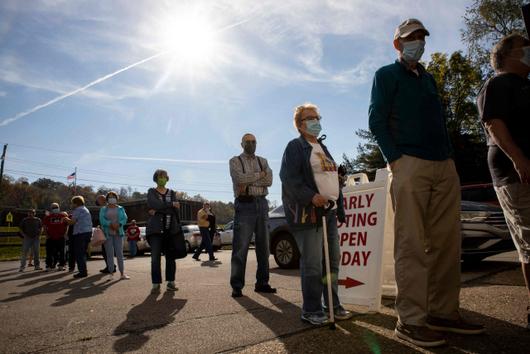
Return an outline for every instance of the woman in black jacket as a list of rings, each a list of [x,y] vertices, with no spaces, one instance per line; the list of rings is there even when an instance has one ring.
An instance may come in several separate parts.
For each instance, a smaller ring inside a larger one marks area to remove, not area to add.
[[[147,195],[147,204],[150,216],[147,223],[146,232],[148,242],[151,248],[151,266],[152,288],[151,293],[159,293],[162,281],[161,270],[161,254],[164,253],[166,265],[165,269],[165,273],[167,284],[167,290],[175,291],[179,289],[175,285],[176,261],[176,235],[181,232],[178,214],[179,203],[176,199],[175,192],[165,187],[166,184],[169,179],[167,171],[159,169],[154,172],[153,181],[157,184],[157,188],[149,188]]]

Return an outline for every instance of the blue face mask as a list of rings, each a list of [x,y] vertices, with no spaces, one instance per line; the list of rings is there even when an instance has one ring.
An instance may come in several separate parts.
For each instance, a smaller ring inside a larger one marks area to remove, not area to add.
[[[306,129],[307,133],[315,137],[318,137],[322,129],[320,123],[320,121],[316,119],[311,119],[313,120],[307,120],[305,121],[306,125]]]

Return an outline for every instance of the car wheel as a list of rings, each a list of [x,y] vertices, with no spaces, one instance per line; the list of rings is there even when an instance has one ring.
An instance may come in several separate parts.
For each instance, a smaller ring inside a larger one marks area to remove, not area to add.
[[[274,242],[272,246],[272,251],[274,258],[276,262],[280,268],[289,269],[298,268],[299,264],[300,254],[298,248],[294,239],[289,233],[283,232],[274,237]]]

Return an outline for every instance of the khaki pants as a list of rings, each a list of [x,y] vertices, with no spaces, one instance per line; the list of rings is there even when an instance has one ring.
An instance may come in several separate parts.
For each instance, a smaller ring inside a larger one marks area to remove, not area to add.
[[[393,206],[395,213],[395,242],[394,251],[396,280],[398,291],[396,299],[396,308],[400,323],[411,325],[424,326],[428,315],[450,319],[458,318],[460,283],[460,264],[461,242],[460,217],[460,184],[453,160],[437,161],[429,161],[406,155],[403,155],[394,166],[391,188]]]
[[[530,263],[530,185],[517,183],[507,185],[494,187],[500,204],[503,210],[508,227],[514,243],[518,252],[520,261],[526,264]]]

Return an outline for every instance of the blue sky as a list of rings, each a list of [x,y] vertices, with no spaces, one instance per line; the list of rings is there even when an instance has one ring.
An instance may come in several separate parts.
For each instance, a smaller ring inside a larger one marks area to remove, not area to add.
[[[460,36],[465,8],[471,2],[458,0],[438,1],[414,0],[373,2],[356,0],[253,1],[249,0],[193,1],[77,1],[55,0],[29,1],[4,0],[0,4],[0,143],[10,143],[5,166],[6,174],[33,180],[46,176],[61,181],[77,167],[79,185],[131,186],[132,190],[145,191],[156,168],[169,170],[171,188],[210,199],[228,201],[233,199],[227,159],[241,152],[240,139],[245,132],[255,133],[258,141],[257,153],[267,158],[274,172],[270,200],[280,201],[281,185],[278,175],[282,153],[288,141],[298,135],[291,124],[294,106],[308,101],[319,105],[327,145],[337,161],[342,161],[342,153],[354,156],[359,142],[354,133],[358,128],[367,128],[367,113],[372,76],[378,67],[392,62],[397,55],[391,44],[394,29],[404,18],[418,17],[430,31],[424,59],[434,52],[451,52],[464,49]],[[132,67],[70,96],[77,89],[131,65]],[[38,107],[64,95],[68,96],[44,107]],[[151,60],[135,64],[154,55]]]

